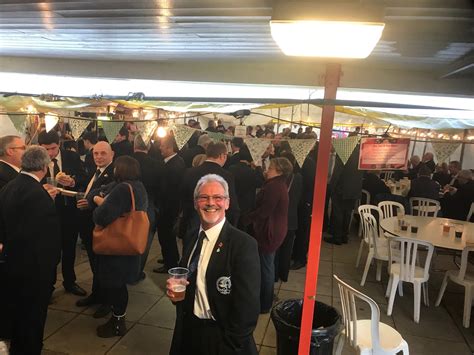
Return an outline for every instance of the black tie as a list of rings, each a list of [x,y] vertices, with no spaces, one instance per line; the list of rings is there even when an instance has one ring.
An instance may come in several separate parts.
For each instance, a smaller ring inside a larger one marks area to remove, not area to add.
[[[189,267],[189,273],[188,277],[194,277],[196,271],[198,267],[199,259],[201,253],[203,241],[206,236],[205,232],[201,231],[199,235],[195,249],[190,260]]]
[[[55,174],[51,177],[54,178],[55,178],[60,171],[59,166],[57,162],[57,159],[55,158],[52,159],[53,165],[53,174]]]
[[[94,175],[94,181],[96,181],[99,177],[101,174],[101,170],[99,169],[97,169]]]

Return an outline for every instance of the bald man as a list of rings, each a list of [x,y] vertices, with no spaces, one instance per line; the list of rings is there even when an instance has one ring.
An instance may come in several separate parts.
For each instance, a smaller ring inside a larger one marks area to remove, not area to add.
[[[78,300],[76,305],[80,307],[84,307],[96,304],[101,304],[93,316],[97,318],[106,316],[110,311],[110,307],[103,304],[103,297],[100,290],[100,286],[96,274],[96,255],[92,249],[92,234],[94,227],[92,216],[93,211],[96,206],[91,206],[86,199],[87,195],[91,190],[99,188],[108,184],[113,181],[113,161],[114,153],[109,143],[100,140],[93,148],[93,157],[97,169],[92,176],[90,176],[89,182],[85,191],[85,197],[77,202],[77,206],[79,210],[80,228],[80,235],[86,248],[91,269],[94,275],[93,280],[92,292],[88,297]]]

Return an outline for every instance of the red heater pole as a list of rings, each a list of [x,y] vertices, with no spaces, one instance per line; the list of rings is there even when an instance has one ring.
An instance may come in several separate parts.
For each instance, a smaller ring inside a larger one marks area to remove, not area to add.
[[[335,108],[334,105],[324,105],[322,111],[319,147],[318,148],[317,165],[315,177],[315,186],[313,198],[312,221],[311,225],[306,276],[301,326],[298,355],[309,355],[311,335],[313,320],[313,316],[317,287],[317,281],[319,265],[324,213],[328,171],[329,157],[331,149],[332,130],[333,126]],[[339,84],[341,68],[340,64],[328,64],[326,68],[325,83],[325,91],[324,98],[331,100],[336,99],[336,94]]]

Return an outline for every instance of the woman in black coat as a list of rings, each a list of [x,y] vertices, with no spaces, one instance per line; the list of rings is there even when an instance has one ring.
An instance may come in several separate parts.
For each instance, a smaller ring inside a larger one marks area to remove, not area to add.
[[[132,202],[129,184],[132,188],[135,200],[135,207],[137,211],[147,211],[148,202],[146,189],[142,183],[138,180],[140,176],[140,166],[137,160],[128,156],[121,156],[115,162],[114,175],[115,181],[101,190],[93,190],[88,196],[88,200],[92,200],[98,207],[94,210],[93,219],[95,224],[104,227],[110,224],[123,215],[131,211]],[[110,320],[97,328],[97,336],[105,338],[124,335],[126,331],[125,320],[125,315],[128,302],[128,295],[127,284],[136,280],[140,269],[140,256],[98,255],[97,260],[98,277],[107,299],[112,307],[113,314]]]
[[[285,151],[280,156],[289,160],[293,167],[293,171],[287,178],[289,200],[288,213],[288,231],[282,244],[277,251],[275,257],[275,283],[279,280],[286,282],[288,281],[288,276],[290,268],[292,252],[294,243],[296,230],[298,229],[298,207],[301,197],[303,182],[302,175],[298,172],[298,168],[296,160],[293,154]]]

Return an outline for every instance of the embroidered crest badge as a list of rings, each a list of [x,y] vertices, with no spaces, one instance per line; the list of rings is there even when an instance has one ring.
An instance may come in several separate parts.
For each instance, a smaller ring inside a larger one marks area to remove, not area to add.
[[[216,283],[216,287],[218,292],[224,295],[227,295],[231,293],[231,278],[229,277],[223,276],[218,279]]]

